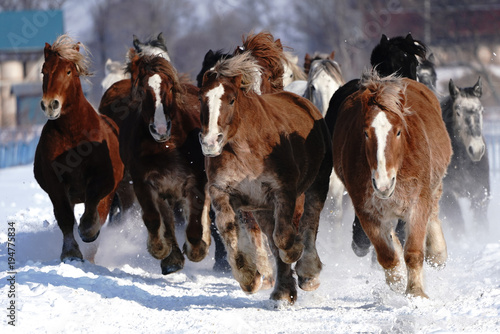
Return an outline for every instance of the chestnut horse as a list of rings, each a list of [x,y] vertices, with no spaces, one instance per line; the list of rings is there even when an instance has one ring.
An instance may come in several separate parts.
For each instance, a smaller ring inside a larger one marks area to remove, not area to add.
[[[152,256],[161,260],[162,273],[166,275],[182,269],[184,265],[184,257],[175,237],[174,207],[180,207],[187,222],[185,243],[183,249],[189,260],[197,262],[202,260],[208,252],[210,244],[210,225],[209,210],[204,210],[206,176],[204,168],[204,159],[198,139],[200,130],[198,90],[194,86],[188,89],[180,84],[176,71],[167,60],[159,56],[141,56],[132,53],[131,61],[128,66],[128,71],[131,75],[131,97],[137,109],[124,119],[120,128],[120,154],[131,176],[135,193],[143,212],[143,220],[148,232],[147,248]]]
[[[78,203],[85,203],[85,210],[80,220],[78,231],[83,242],[92,242],[98,237],[101,226],[105,223],[116,188],[123,176],[123,164],[120,158],[118,148],[118,130],[115,123],[106,116],[99,115],[85,97],[81,88],[80,76],[89,75],[88,61],[78,50],[85,47],[79,43],[75,43],[68,35],[62,35],[51,45],[45,44],[44,53],[45,61],[42,68],[43,78],[43,95],[41,107],[48,119],[44,127],[36,150],[34,164],[34,176],[41,187],[49,196],[54,208],[54,215],[63,234],[63,243],[61,259],[83,259],[73,233],[75,220],[74,205]]]
[[[387,284],[396,288],[403,284],[404,271],[400,259],[402,251],[400,243],[394,232],[395,219],[403,219],[406,223],[406,239],[404,247],[404,259],[407,270],[407,295],[426,297],[423,286],[423,260],[435,265],[443,265],[447,257],[446,245],[439,218],[439,201],[442,193],[443,179],[452,154],[451,143],[441,116],[440,106],[435,94],[424,85],[413,80],[391,76],[381,78],[376,71],[365,72],[359,83],[359,90],[348,97],[339,110],[333,138],[334,169],[349,193],[357,216],[364,230],[375,248],[378,261],[385,270]]]
[[[233,274],[243,290],[250,293],[258,291],[262,285],[263,277],[255,262],[255,248],[240,231],[240,222],[236,215],[237,210],[252,211],[261,229],[267,236],[270,247],[276,260],[277,278],[271,299],[293,303],[297,297],[296,283],[290,264],[297,262],[295,268],[301,289],[314,291],[319,285],[319,276],[322,266],[315,245],[320,216],[328,191],[328,180],[332,169],[331,140],[322,116],[310,101],[288,92],[258,95],[253,91],[254,71],[261,69],[249,51],[217,63],[213,70],[206,72],[200,92],[202,131],[200,137],[202,150],[206,157],[207,188],[216,216],[216,224],[224,240]],[[297,226],[293,222],[296,200],[305,193],[304,211]]]

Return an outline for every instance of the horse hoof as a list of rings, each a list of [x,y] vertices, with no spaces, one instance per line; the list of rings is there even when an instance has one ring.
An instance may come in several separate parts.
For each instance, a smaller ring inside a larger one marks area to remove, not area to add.
[[[313,291],[317,289],[320,285],[320,281],[319,278],[316,277],[312,278],[304,278],[299,276],[298,279],[298,283],[300,288],[305,291]]]
[[[186,241],[183,246],[183,253],[187,256],[190,261],[194,262],[198,262],[204,259],[208,253],[209,249],[209,247],[204,241],[200,241],[197,246],[193,246],[190,242]]]
[[[87,237],[83,235],[82,234],[79,229],[79,234],[83,242],[90,243],[96,240],[98,237],[100,233],[100,231],[99,229],[95,235],[91,237]]]
[[[367,246],[369,247],[362,247],[357,244],[353,241],[352,240],[351,247],[355,254],[359,257],[363,257],[367,255],[369,251],[370,245]]]
[[[163,276],[164,275],[168,275],[176,272],[184,268],[182,267],[184,266],[176,265],[167,265],[161,267]]]
[[[282,261],[288,264],[291,264],[296,262],[301,258],[304,248],[303,244],[301,243],[296,243],[289,249],[285,250],[279,249],[279,255]]]

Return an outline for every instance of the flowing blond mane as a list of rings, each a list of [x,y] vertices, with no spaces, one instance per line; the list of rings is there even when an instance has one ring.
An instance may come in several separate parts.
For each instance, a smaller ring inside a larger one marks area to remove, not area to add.
[[[93,74],[89,71],[90,63],[89,58],[80,53],[80,49],[83,49],[87,55],[91,55],[90,51],[88,50],[86,46],[79,42],[75,42],[69,35],[65,34],[59,36],[53,44],[51,45],[50,50],[58,54],[62,58],[66,60],[74,63],[79,75],[84,76],[89,76]]]
[[[368,70],[363,73],[360,82],[360,86],[362,90],[364,89],[368,91],[364,94],[370,94],[369,103],[371,105],[377,105],[383,109],[391,112],[399,116],[403,121],[406,124],[404,117],[411,113],[409,107],[405,105],[405,101],[404,97],[407,85],[400,76],[394,74],[384,77],[380,76],[376,69]]]
[[[283,51],[285,57],[281,60],[291,69],[293,76],[294,80],[307,80],[307,76],[302,68],[297,64],[299,58],[292,53],[287,51]]]
[[[252,90],[259,94],[260,94],[260,84],[262,69],[257,60],[252,55],[250,51],[246,51],[231,58],[219,60],[214,67],[212,71],[216,73],[218,78],[219,76],[228,77],[233,77],[242,75],[241,86],[246,93]]]

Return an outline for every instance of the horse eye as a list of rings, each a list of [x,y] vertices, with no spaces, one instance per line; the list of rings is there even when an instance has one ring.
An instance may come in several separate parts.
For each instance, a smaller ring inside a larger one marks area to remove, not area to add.
[[[67,73],[68,77],[71,73],[71,70],[70,69]]]
[[[233,97],[229,103],[229,105],[233,105],[235,101],[235,100]]]
[[[364,131],[365,138],[368,139],[369,137],[367,131]]]
[[[400,129],[397,133],[397,137],[399,137],[401,135],[401,131]]]

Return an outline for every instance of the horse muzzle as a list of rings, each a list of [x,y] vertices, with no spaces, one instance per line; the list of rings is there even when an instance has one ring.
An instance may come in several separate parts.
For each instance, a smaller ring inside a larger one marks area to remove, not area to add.
[[[385,183],[386,184],[382,184],[379,182],[374,178],[372,178],[372,184],[374,191],[375,196],[381,199],[387,199],[391,197],[394,193],[396,182],[396,178],[392,177],[390,181]]]
[[[154,140],[161,143],[169,140],[171,136],[171,132],[172,124],[171,119],[167,120],[166,124],[160,124],[156,125],[155,123],[150,123],[149,126],[149,130]]]
[[[47,102],[43,99],[41,101],[41,108],[42,110],[49,120],[54,120],[60,117],[61,113],[61,106],[62,106],[61,102],[57,99],[53,99]]]
[[[471,141],[470,142],[467,149],[467,152],[470,158],[473,162],[477,162],[481,160],[486,150],[486,147],[484,142],[482,138],[478,138]]]
[[[223,145],[223,141],[224,137],[222,133],[218,133],[216,136],[212,136],[208,135],[205,136],[200,132],[199,136],[200,142],[202,149],[202,153],[207,157],[215,157],[221,154],[222,152]]]

